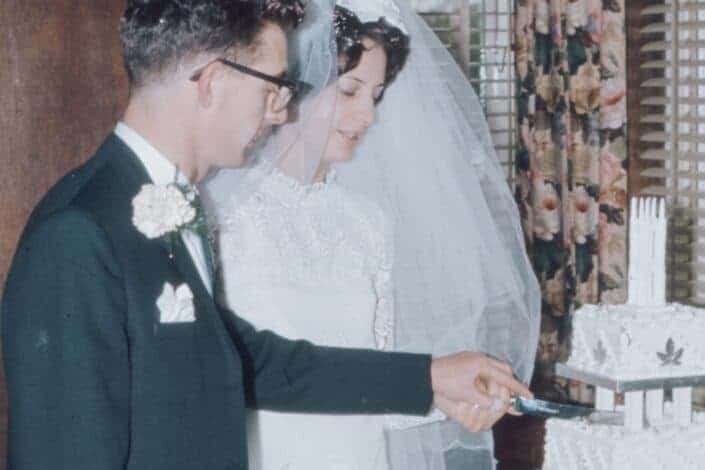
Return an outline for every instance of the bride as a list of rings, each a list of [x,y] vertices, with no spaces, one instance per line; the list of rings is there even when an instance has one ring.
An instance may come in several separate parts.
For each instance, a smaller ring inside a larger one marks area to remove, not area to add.
[[[316,0],[307,4],[307,21],[299,29],[291,49],[293,72],[314,87],[292,118],[258,152],[257,164],[246,170],[222,171],[205,189],[214,202],[218,218],[222,282],[220,300],[258,328],[325,345],[425,352],[441,355],[467,349],[485,352],[510,364],[518,377],[526,382],[530,378],[538,332],[540,294],[526,257],[514,203],[495,156],[481,108],[469,85],[440,43],[408,6],[388,0],[338,0],[334,7],[326,0]],[[251,469],[347,469],[351,470],[493,468],[491,432],[468,434],[437,411],[424,418],[285,414],[259,410],[251,414],[248,424]],[[490,394],[503,395],[503,390],[488,390]]]

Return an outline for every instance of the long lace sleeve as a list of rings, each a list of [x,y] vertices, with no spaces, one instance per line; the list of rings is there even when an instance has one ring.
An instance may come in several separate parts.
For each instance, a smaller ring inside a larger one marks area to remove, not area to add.
[[[383,238],[381,245],[381,255],[377,273],[374,280],[374,285],[377,298],[374,325],[374,330],[375,342],[378,349],[385,350],[391,350],[394,346],[393,336],[394,324],[394,312],[395,308],[394,295],[392,272],[394,255],[393,250],[393,242],[391,229],[384,229]],[[383,224],[385,227],[390,224]]]
[[[377,305],[374,329],[376,344],[379,349],[388,350],[394,350],[394,324],[395,314],[403,314],[403,312],[396,313],[394,294],[393,271],[395,255],[394,250],[394,234],[392,225],[382,213],[380,226],[383,227],[382,234],[379,269],[375,278],[375,290],[377,294]],[[386,416],[385,427],[389,430],[398,430],[411,428],[445,420],[447,416],[435,407],[425,416],[391,415]]]

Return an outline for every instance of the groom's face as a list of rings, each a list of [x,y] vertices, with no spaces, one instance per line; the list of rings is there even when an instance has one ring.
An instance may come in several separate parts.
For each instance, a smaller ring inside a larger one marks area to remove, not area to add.
[[[225,92],[221,96],[221,102],[215,105],[214,114],[207,131],[209,143],[210,167],[229,168],[242,166],[245,162],[247,153],[262,136],[274,125],[282,124],[287,118],[287,110],[274,110],[272,104],[279,90],[278,85],[225,66],[221,72]],[[286,75],[287,69],[287,38],[281,27],[268,22],[262,29],[254,50],[245,54],[238,61],[250,68],[265,74],[278,77]]]

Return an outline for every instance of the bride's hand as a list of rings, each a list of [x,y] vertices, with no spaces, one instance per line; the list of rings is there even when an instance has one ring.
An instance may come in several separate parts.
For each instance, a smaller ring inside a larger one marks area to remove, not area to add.
[[[532,393],[522,384],[514,378],[510,366],[480,353],[464,352],[432,360],[431,371],[435,405],[448,416],[459,422],[470,431],[475,432],[488,429],[507,412],[511,412],[509,402],[511,395],[519,395],[529,398],[533,397]]]

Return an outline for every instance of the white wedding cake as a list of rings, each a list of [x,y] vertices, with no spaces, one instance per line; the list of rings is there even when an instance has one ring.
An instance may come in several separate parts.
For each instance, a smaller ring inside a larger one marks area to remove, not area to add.
[[[664,422],[641,430],[631,430],[622,426],[588,424],[584,422],[553,419],[548,420],[546,426],[546,443],[543,469],[558,470],[705,470],[705,414],[695,414],[693,424],[686,426],[677,425],[671,413],[664,413]]]
[[[596,408],[608,411],[615,410],[615,393],[624,392],[625,425],[591,424],[581,421],[550,419],[546,425],[544,470],[705,470],[705,415],[692,413],[692,385],[705,376],[705,310],[665,302],[665,270],[666,222],[664,201],[651,200],[632,201],[630,219],[629,302],[624,305],[586,305],[576,311],[573,317],[572,351],[567,363],[558,367],[558,372],[570,378],[578,378],[596,386]],[[664,404],[664,389],[671,389],[672,401]]]
[[[678,304],[670,304],[659,307],[641,307],[628,305],[587,305],[575,312],[573,319],[572,350],[567,365],[579,370],[619,381],[705,374],[705,314],[703,310]]]

